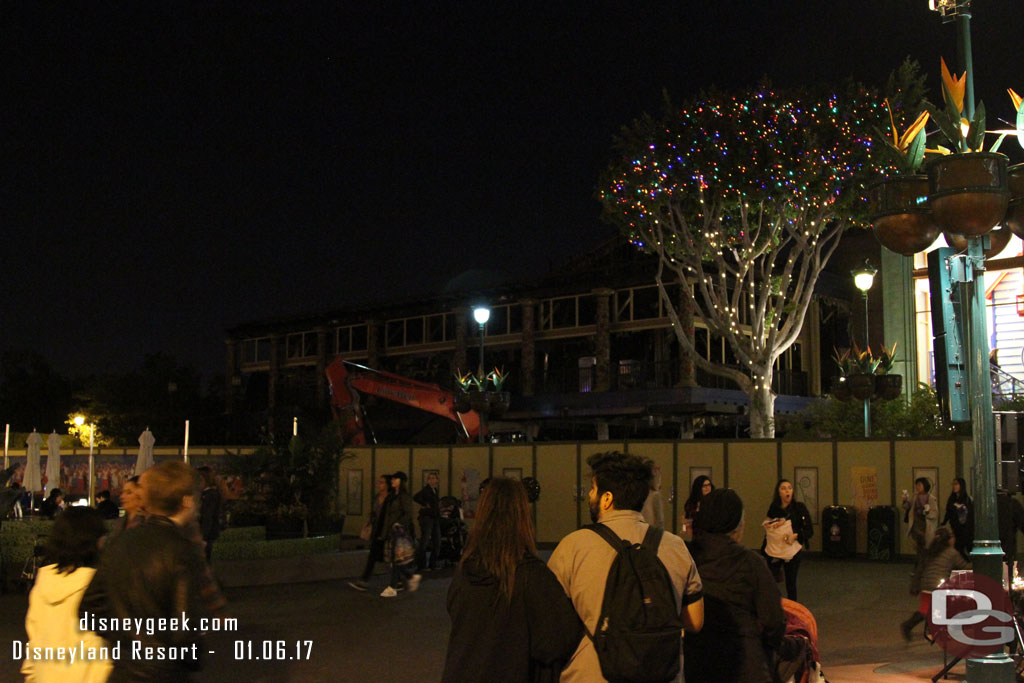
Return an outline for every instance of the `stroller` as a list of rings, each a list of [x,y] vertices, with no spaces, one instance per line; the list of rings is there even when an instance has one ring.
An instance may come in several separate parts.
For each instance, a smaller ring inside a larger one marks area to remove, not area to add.
[[[787,621],[785,650],[789,650],[784,658],[776,663],[775,679],[783,683],[818,683],[825,680],[821,667],[818,645],[818,636],[816,620],[809,610],[800,603],[782,597],[781,602]]]
[[[461,501],[453,496],[445,496],[440,498],[440,547],[439,558],[446,566],[456,563],[460,560],[468,535],[468,527],[463,520]]]

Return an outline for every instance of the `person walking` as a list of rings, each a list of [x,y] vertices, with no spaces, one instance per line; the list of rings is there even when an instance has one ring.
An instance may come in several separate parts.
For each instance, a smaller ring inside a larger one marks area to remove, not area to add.
[[[385,555],[391,566],[391,578],[389,584],[381,593],[381,597],[389,598],[395,597],[400,589],[407,588],[412,593],[418,589],[422,576],[415,572],[415,538],[412,514],[414,502],[406,487],[407,475],[401,471],[391,474],[391,483],[393,491],[387,502],[382,533],[386,535],[386,546]]]
[[[118,630],[115,624],[142,622],[182,623],[187,619],[196,622],[205,615],[200,583],[205,564],[193,541],[184,534],[184,527],[195,518],[199,495],[199,478],[194,469],[179,461],[167,461],[146,470],[140,477],[140,492],[148,515],[143,523],[119,534],[105,545],[98,569],[84,595],[79,610],[83,623],[106,623],[110,628],[98,630],[99,634],[120,644],[122,653],[173,650],[176,658],[138,657],[123,656],[115,661],[110,680],[114,683],[137,681],[176,683],[192,680],[190,674],[201,667],[202,635],[198,629],[177,628],[130,630]]]
[[[965,559],[969,561],[969,553],[973,545],[974,527],[974,516],[973,501],[967,493],[965,479],[958,477],[953,480],[951,493],[946,503],[945,514],[939,526],[949,525],[955,537],[955,547]]]
[[[795,491],[792,482],[782,478],[777,484],[763,524],[766,532],[762,548],[769,562],[769,568],[777,582],[781,580],[784,573],[787,596],[791,601],[798,601],[797,592],[797,580],[803,548],[813,535],[813,525],[809,511],[803,503],[795,499]]]
[[[931,493],[931,483],[926,477],[920,477],[915,480],[913,496],[908,496],[904,490],[902,504],[904,511],[904,521],[907,525],[907,535],[914,543],[918,556],[922,558],[929,547],[936,531],[938,518],[938,505],[936,497]]]
[[[421,506],[419,510],[418,517],[420,528],[420,542],[417,552],[417,567],[419,572],[431,571],[437,568],[437,562],[440,551],[440,504],[438,475],[432,472],[427,475],[427,482],[419,492],[413,497],[414,501]],[[428,543],[430,548],[429,565],[427,558]]]
[[[355,590],[364,591],[368,590],[368,583],[376,563],[384,561],[384,549],[385,543],[383,530],[385,505],[391,492],[390,481],[391,474],[383,474],[376,480],[376,493],[371,504],[370,518],[367,525],[369,536],[370,546],[365,567],[360,577],[347,583]]]
[[[51,562],[39,569],[29,597],[29,605],[25,620],[25,628],[30,646],[47,651],[77,651],[93,653],[97,656],[92,659],[82,658],[71,661],[53,656],[38,658],[26,656],[20,668],[28,683],[100,683],[107,680],[113,664],[102,652],[109,652],[108,644],[97,634],[79,629],[79,604],[94,576],[99,554],[99,542],[106,532],[102,514],[91,507],[71,507],[56,518],[49,538],[46,556]]]
[[[955,547],[956,538],[952,531],[943,526],[936,530],[931,545],[926,549],[923,562],[919,564],[912,577],[910,593],[920,596],[918,609],[906,620],[900,624],[901,633],[906,641],[910,642],[912,629],[925,619],[931,608],[931,599],[932,593],[942,581],[948,578],[953,570],[969,569],[970,565]]]
[[[202,490],[200,496],[200,505],[198,519],[207,564],[211,562],[213,544],[220,535],[222,528],[222,512],[223,500],[214,473],[208,465],[195,468],[201,479]]]
[[[588,634],[582,638],[560,679],[562,683],[593,683],[605,680],[591,633],[596,635],[605,597],[605,590],[611,568],[619,555],[615,548],[593,529],[585,528],[566,535],[552,553],[548,565],[571,600]],[[606,527],[620,539],[631,544],[643,544],[649,528],[640,512],[650,489],[652,473],[650,464],[639,457],[613,451],[591,455],[587,461],[592,471],[592,485],[589,495],[591,520]],[[679,537],[666,531],[661,533],[656,555],[666,572],[675,602],[675,608],[687,633],[699,631],[705,618],[701,579],[684,541]],[[681,681],[681,670],[674,680]]]
[[[739,543],[743,533],[743,502],[733,489],[716,489],[703,498],[694,522],[694,538],[690,546],[704,586],[705,619],[703,629],[697,634],[687,633],[684,639],[684,663],[686,683],[772,683],[771,663],[774,655],[783,646],[786,623],[778,588],[761,555]]]
[[[447,594],[447,609],[452,621],[442,683],[555,682],[583,636],[582,625],[569,599],[551,570],[537,557],[532,517],[525,488],[518,480],[498,477],[491,480],[479,499],[474,527]]]

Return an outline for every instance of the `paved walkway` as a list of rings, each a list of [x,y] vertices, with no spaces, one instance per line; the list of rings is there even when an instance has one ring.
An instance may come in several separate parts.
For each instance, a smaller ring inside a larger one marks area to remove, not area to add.
[[[199,681],[296,682],[342,681],[356,683],[426,682],[440,680],[449,628],[444,602],[452,570],[429,574],[418,592],[385,600],[372,593],[358,593],[339,581],[227,589],[231,612],[239,621],[239,632],[218,634],[210,639],[208,659]],[[919,638],[908,646],[899,635],[898,625],[918,604],[907,593],[910,564],[812,558],[805,559],[801,569],[800,598],[817,616],[825,674],[832,683],[879,681],[894,683],[928,680],[943,665],[942,651]],[[0,595],[0,681],[19,681],[10,643],[24,638],[23,621],[28,599],[22,594]],[[275,643],[283,640],[285,656],[293,658],[298,647],[302,658],[283,661],[259,660],[266,640]],[[962,680],[963,665],[954,670],[953,680]],[[307,662],[305,641],[312,641],[311,655]],[[384,584],[383,576],[376,577],[377,593]]]

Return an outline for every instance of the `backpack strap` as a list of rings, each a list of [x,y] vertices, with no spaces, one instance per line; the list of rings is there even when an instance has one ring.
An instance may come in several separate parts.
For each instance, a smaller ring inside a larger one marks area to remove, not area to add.
[[[663,529],[650,525],[642,542],[642,546],[651,549],[656,554],[663,536]]]
[[[626,545],[632,545],[619,537],[606,525],[602,523],[597,523],[584,526],[583,529],[588,529],[595,532],[605,540],[618,552]],[[663,535],[663,530],[650,525],[641,544],[643,547],[650,548],[656,555]]]
[[[617,553],[621,551],[624,541],[619,537],[606,525],[602,523],[593,524],[582,527],[593,531],[599,535],[615,549]]]

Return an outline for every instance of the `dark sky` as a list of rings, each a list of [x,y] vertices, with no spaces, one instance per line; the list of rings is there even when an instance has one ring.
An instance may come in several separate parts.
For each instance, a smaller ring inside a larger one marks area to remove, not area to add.
[[[210,374],[223,371],[223,330],[240,322],[388,298],[405,299],[443,290],[447,282],[467,269],[496,269],[522,278],[536,275],[609,236],[592,194],[618,128],[644,111],[659,112],[663,87],[679,100],[707,86],[743,87],[768,74],[777,86],[855,78],[879,85],[907,54],[919,59],[937,89],[939,54],[955,61],[955,29],[927,10],[927,0],[642,2],[514,3],[317,2],[289,0],[48,3],[20,0],[0,4],[0,159],[3,165],[0,211],[3,257],[0,348],[35,348],[65,373],[130,369],[149,352],[166,351]],[[1010,113],[1006,86],[1024,92],[1016,1],[976,1],[972,26],[978,91],[993,112]]]

